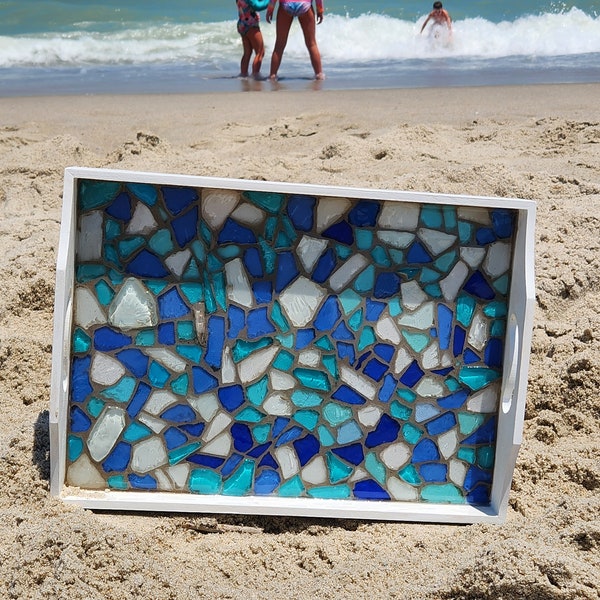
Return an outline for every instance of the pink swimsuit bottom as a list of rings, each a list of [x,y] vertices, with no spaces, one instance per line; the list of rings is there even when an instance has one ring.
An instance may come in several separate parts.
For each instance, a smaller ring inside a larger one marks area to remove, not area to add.
[[[312,2],[304,0],[290,1],[280,0],[280,5],[289,15],[294,16],[299,16],[303,14],[308,12],[312,7]]]

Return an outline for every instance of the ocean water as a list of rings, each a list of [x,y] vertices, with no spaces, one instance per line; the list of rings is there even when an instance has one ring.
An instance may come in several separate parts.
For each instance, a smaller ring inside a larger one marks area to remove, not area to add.
[[[321,85],[326,89],[393,88],[516,84],[600,82],[600,0],[568,2],[536,2],[529,0],[490,1],[449,0],[444,4],[455,22],[452,40],[418,32],[431,7],[431,2],[401,2],[389,0],[325,0],[326,16],[316,32],[327,80]],[[126,3],[115,0],[0,0],[0,96],[51,94],[158,93],[222,91],[269,88],[269,84],[249,84],[238,79],[241,42],[236,30],[237,11],[234,0],[131,0]],[[313,88],[312,72],[298,23],[294,23],[279,74],[281,87],[293,89]],[[275,27],[266,23],[263,12],[262,28],[267,50],[263,73],[268,75],[270,54],[275,38]]]

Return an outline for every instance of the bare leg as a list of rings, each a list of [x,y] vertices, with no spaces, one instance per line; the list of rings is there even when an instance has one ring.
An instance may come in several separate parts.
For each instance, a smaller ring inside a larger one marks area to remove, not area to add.
[[[252,52],[252,47],[248,38],[248,34],[242,36],[243,49],[243,53],[240,64],[240,77],[248,77],[248,72],[249,64]]]
[[[320,52],[316,40],[316,23],[314,10],[312,9],[298,17],[304,36],[306,46],[308,50],[312,66],[317,79],[323,79],[323,75]]]
[[[264,56],[264,43],[262,34],[259,28],[253,26],[244,37],[248,42],[255,54],[252,69],[252,73],[255,78],[259,76]]]
[[[276,79],[279,68],[285,48],[287,44],[289,32],[293,19],[294,18],[279,7],[278,9],[276,21],[276,40],[271,59],[270,78]]]

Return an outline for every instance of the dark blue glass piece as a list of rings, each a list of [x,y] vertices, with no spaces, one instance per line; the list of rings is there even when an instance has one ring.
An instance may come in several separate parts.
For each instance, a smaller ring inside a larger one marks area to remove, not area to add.
[[[215,388],[218,386],[218,380],[202,368],[197,366],[192,366],[192,375],[194,392],[197,394],[203,393]]]
[[[359,202],[356,206],[352,208],[348,215],[348,219],[351,225],[362,227],[373,227],[376,225],[376,221],[380,208],[380,204],[376,202],[364,200]]]
[[[371,356],[371,352],[372,351],[368,350],[365,352],[359,357],[355,366],[355,370],[359,370],[361,369],[363,364],[366,360],[367,358]]]
[[[89,372],[91,361],[90,355],[82,357],[74,357],[72,361],[71,376],[71,400],[75,402],[82,402],[93,390],[89,378]]]
[[[370,500],[389,500],[391,499],[389,495],[378,483],[370,479],[357,482],[354,487],[353,491],[356,498]]]
[[[161,414],[161,418],[164,420],[180,423],[192,422],[196,420],[196,415],[193,409],[187,404],[178,404],[170,407]]]
[[[310,231],[313,227],[313,220],[314,208],[316,204],[316,198],[310,196],[296,195],[290,195],[288,199],[287,212],[295,228],[301,231]]]
[[[476,242],[481,246],[493,243],[496,239],[496,236],[494,232],[491,228],[479,228],[476,232]]]
[[[225,338],[225,318],[218,315],[211,315],[208,320],[207,329],[207,339],[205,359],[206,363],[215,369],[221,369],[223,349]]]
[[[311,434],[292,442],[295,449],[302,467],[306,465],[315,455],[319,453],[320,448],[320,444],[317,438]]]
[[[254,487],[254,491],[256,495],[269,495],[279,486],[281,479],[277,471],[270,469],[265,469],[255,478]]]
[[[152,388],[144,382],[139,382],[136,390],[127,407],[127,413],[130,418],[135,418],[139,413],[150,395]]]
[[[334,339],[340,341],[349,341],[354,339],[355,337],[352,331],[351,332],[344,321],[341,321],[336,328],[331,334]]]
[[[490,494],[490,490],[489,486],[483,484],[476,487],[470,492],[466,495],[466,500],[469,504],[476,505],[489,505],[491,501]]]
[[[290,421],[290,419],[285,417],[277,417],[274,422],[271,434],[273,438],[277,438],[282,431],[283,431]]]
[[[381,418],[375,429],[367,435],[365,442],[365,446],[369,448],[373,448],[385,443],[389,443],[396,440],[400,431],[400,424],[395,419],[384,413]]]
[[[424,438],[416,444],[413,450],[412,463],[431,462],[439,460],[440,457],[438,449],[435,443],[431,440],[427,438]]]
[[[94,349],[104,352],[108,352],[122,348],[131,344],[132,342],[132,338],[122,333],[116,331],[108,327],[101,327],[94,332]]]
[[[447,481],[447,465],[439,463],[423,463],[419,468],[419,474],[425,481],[430,483],[437,482],[441,483]]]
[[[491,300],[495,297],[495,293],[493,289],[480,271],[476,271],[467,281],[464,286],[464,290],[473,295],[486,300]]]
[[[103,472],[124,471],[127,467],[131,457],[131,445],[121,440],[113,449],[102,464]]]
[[[491,338],[485,348],[484,355],[484,361],[488,367],[502,367],[503,361],[503,346],[502,341],[498,338]]]
[[[442,408],[451,409],[456,409],[461,407],[464,403],[468,397],[469,393],[467,390],[461,389],[448,396],[438,399],[438,403]]]
[[[157,297],[159,314],[161,319],[174,319],[183,317],[191,312],[189,307],[182,298],[177,288],[173,286],[171,289]]]
[[[91,426],[91,420],[83,410],[77,406],[72,406],[70,412],[70,428],[73,433],[79,433],[87,431]]]
[[[353,365],[355,361],[355,352],[354,345],[344,342],[337,342],[337,351],[339,360],[343,360],[347,358],[350,365]]]
[[[395,348],[389,344],[379,343],[374,346],[374,352],[382,359],[388,363],[391,361],[394,355]]]
[[[159,343],[166,345],[175,345],[175,326],[173,322],[165,322],[158,325],[158,339]]]
[[[453,367],[449,366],[451,367],[447,367],[440,369],[435,369],[430,372],[437,375],[445,376],[444,377],[448,375],[453,369]]]
[[[205,423],[189,423],[187,424],[183,424],[179,425],[179,429],[187,434],[192,437],[199,437],[202,433],[205,428]]]
[[[215,469],[219,467],[224,463],[224,459],[219,457],[197,453],[190,456],[187,459],[188,462]]]
[[[244,458],[238,454],[232,454],[226,461],[221,470],[222,477],[226,477],[232,473],[242,460]]]
[[[381,402],[389,402],[389,401],[397,387],[397,382],[391,374],[387,374],[384,379],[384,383],[379,392],[378,397]]]
[[[379,299],[386,298],[396,295],[400,289],[401,279],[396,273],[386,272],[382,272],[377,276],[374,287],[374,296]]]
[[[288,251],[278,253],[278,258],[276,278],[275,289],[276,293],[280,293],[299,275],[294,255]]]
[[[420,264],[433,262],[431,257],[423,245],[417,240],[411,245],[411,246],[407,253],[406,258],[406,262],[409,263]]]
[[[189,206],[198,199],[196,191],[192,188],[186,187],[166,186],[161,188],[162,194],[167,208],[172,215],[176,215],[184,211]]]
[[[144,248],[128,263],[126,270],[128,273],[142,277],[162,279],[169,275],[169,271],[164,266],[160,258],[148,250]]]
[[[252,286],[253,291],[257,304],[266,304],[271,302],[273,293],[272,290],[272,285],[271,281],[265,280],[256,281]]]
[[[446,412],[441,415],[430,421],[426,424],[426,428],[429,435],[434,436],[439,435],[447,431],[456,425],[456,418],[453,412]]]
[[[463,362],[466,364],[473,364],[479,362],[480,362],[481,358],[472,350],[470,348],[466,348],[464,352],[463,357]]]
[[[225,244],[229,243],[242,244],[256,244],[257,240],[255,235],[250,229],[243,226],[228,217],[218,236],[218,244]]]
[[[120,351],[116,354],[116,358],[137,378],[140,379],[146,375],[148,366],[149,358],[140,350],[136,348],[131,348]]]
[[[272,444],[273,443],[269,441],[257,446],[253,448],[248,452],[247,451],[247,455],[253,458],[257,458],[264,454]]]
[[[459,326],[457,324],[454,329],[453,349],[453,353],[455,357],[456,357],[462,354],[466,337],[466,330]]]
[[[460,443],[467,445],[486,444],[490,444],[495,440],[496,434],[496,418],[495,416],[491,418],[473,433]]]
[[[128,475],[128,479],[130,484],[133,488],[138,489],[153,490],[157,488],[157,483],[155,479],[151,476],[147,474],[145,475],[137,475],[132,473]]]
[[[240,308],[234,305],[229,305],[228,310],[228,318],[229,326],[228,337],[231,339],[237,339],[245,326],[245,315],[244,311]]]
[[[491,218],[494,231],[498,238],[507,238],[511,236],[513,232],[514,220],[513,214],[509,211],[501,209],[492,210]]]
[[[381,380],[388,369],[388,366],[382,363],[378,359],[372,358],[367,364],[363,371],[367,375],[371,378],[376,381],[381,381]]]
[[[276,443],[276,447],[282,446],[291,441],[298,439],[303,432],[302,428],[298,426],[293,426],[282,434],[279,438]]]
[[[164,437],[166,445],[168,450],[172,450],[176,448],[181,446],[186,443],[188,439],[186,435],[175,427],[169,427],[164,433]]]
[[[382,302],[374,301],[367,297],[366,302],[366,320],[372,322],[378,320],[386,305]]]
[[[308,346],[315,338],[315,333],[314,329],[299,329],[296,336],[296,342],[295,347],[298,351]]]
[[[270,453],[267,453],[261,460],[258,466],[261,467],[271,467],[278,470],[279,466],[278,464],[275,460]]]
[[[232,412],[241,406],[245,401],[243,388],[238,384],[225,387],[220,387],[218,391],[218,396],[221,403],[227,411]]]
[[[418,383],[424,374],[419,365],[417,361],[413,361],[400,378],[400,382],[404,385],[408,387],[412,387]]]
[[[128,221],[132,218],[131,201],[129,195],[125,192],[121,192],[105,210],[107,214],[116,219],[123,221]]]
[[[249,340],[265,336],[276,331],[276,329],[272,323],[268,319],[267,307],[260,307],[249,312],[247,318],[247,332]]]
[[[183,248],[197,237],[198,223],[198,207],[196,206],[184,214],[171,220],[171,226],[173,230],[175,238],[180,248]]]
[[[314,323],[314,326],[321,331],[328,331],[332,329],[341,316],[341,313],[336,296],[329,296],[323,304],[316,316]]]
[[[366,399],[351,388],[343,384],[332,394],[332,398],[353,405],[360,405],[366,403]]]
[[[320,257],[314,270],[312,276],[313,281],[320,283],[324,283],[335,269],[337,263],[335,253],[333,249],[330,249]]]
[[[333,239],[341,243],[348,245],[352,245],[354,242],[354,235],[352,227],[345,221],[341,221],[326,229],[326,230],[322,232],[322,236],[328,238]]]
[[[359,443],[355,443],[347,446],[343,446],[335,448],[331,448],[333,453],[347,462],[351,464],[358,465],[363,462],[364,458],[363,446]]]
[[[481,483],[491,483],[492,477],[492,472],[484,470],[472,464],[467,471],[464,481],[464,488],[468,491],[472,490],[476,486]]]
[[[452,331],[453,314],[451,309],[443,304],[438,304],[438,334],[440,350],[449,350]]]
[[[251,432],[248,426],[242,423],[235,423],[231,428],[231,436],[232,434],[234,448],[239,452],[245,453],[253,447],[253,440]]]
[[[243,261],[246,268],[248,272],[252,277],[257,278],[262,278],[264,274],[260,253],[256,247],[250,247],[244,252]]]

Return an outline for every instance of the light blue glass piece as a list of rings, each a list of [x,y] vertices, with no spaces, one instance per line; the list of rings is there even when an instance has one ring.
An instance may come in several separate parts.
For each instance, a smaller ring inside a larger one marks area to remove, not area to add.
[[[189,302],[193,304],[201,301],[203,297],[203,287],[201,283],[197,282],[186,282],[179,285],[181,291],[185,296]]]
[[[335,249],[336,247],[336,253],[338,258],[342,261],[344,261],[350,257],[353,253],[353,251],[351,247],[344,245],[340,244],[336,244]]]
[[[397,401],[393,401],[390,406],[390,413],[395,419],[407,421],[410,417],[412,413],[412,409],[409,407],[403,405]]]
[[[252,406],[250,406],[245,408],[236,415],[235,420],[239,422],[258,423],[265,418],[265,415]]]
[[[320,425],[317,429],[318,434],[321,445],[327,447],[332,446],[335,442],[335,438],[331,433],[324,425]]]
[[[96,296],[100,304],[104,306],[108,306],[111,302],[114,297],[115,293],[113,289],[102,279],[95,284]]]
[[[111,219],[106,218],[104,227],[105,233],[105,241],[111,241],[116,238],[120,236],[122,231],[121,224]]]
[[[506,295],[508,292],[510,282],[510,278],[508,274],[505,274],[497,279],[493,282],[493,286],[500,294]]]
[[[284,333],[288,332],[290,328],[288,323],[282,312],[279,302],[275,300],[272,307],[271,314],[271,318],[275,325]]]
[[[160,256],[164,256],[174,251],[174,246],[170,231],[166,229],[161,229],[154,234],[150,239],[148,243],[149,247],[157,254]]]
[[[400,250],[392,248],[388,249],[390,257],[394,263],[394,264],[399,265],[404,264],[404,253]]]
[[[470,242],[472,235],[473,227],[469,222],[459,221],[458,224],[459,239],[462,244],[466,244]]]
[[[472,413],[460,412],[458,415],[459,430],[461,434],[468,435],[475,431],[483,422],[486,417],[482,414],[476,413]]]
[[[249,459],[245,459],[242,463],[236,470],[223,484],[222,491],[223,495],[236,496],[243,496],[249,493],[253,483],[255,465],[253,461]]]
[[[339,377],[338,367],[338,363],[337,358],[333,355],[324,355],[322,358],[323,365],[334,379],[337,381]]]
[[[475,309],[476,303],[474,297],[464,294],[460,294],[456,302],[456,320],[465,327],[468,327],[471,323]]]
[[[232,358],[236,364],[254,352],[261,349],[272,345],[274,339],[267,337],[254,341],[247,341],[242,339],[238,339],[235,344],[232,351]]]
[[[174,393],[178,395],[185,396],[187,395],[189,387],[189,377],[187,373],[183,373],[171,383],[171,388]]]
[[[259,244],[262,255],[264,267],[267,274],[272,274],[275,270],[275,266],[277,254],[273,248],[263,238],[259,237]]]
[[[357,278],[354,284],[354,288],[357,292],[362,293],[368,293],[372,291],[374,286],[375,278],[375,268],[373,265],[369,265]]]
[[[331,391],[331,386],[327,374],[316,370],[303,368],[297,368],[293,370],[294,377],[303,385],[308,388],[323,391]]]
[[[193,469],[190,475],[189,482],[189,488],[191,492],[210,495],[219,493],[221,488],[221,478],[219,474],[207,469]]]
[[[384,465],[379,460],[374,452],[371,452],[366,455],[365,462],[365,467],[368,472],[381,484],[385,484],[386,478],[386,469]]]
[[[433,265],[436,269],[445,274],[449,272],[454,265],[457,259],[457,255],[456,251],[451,251],[444,254],[439,257],[434,261]]]
[[[103,276],[106,274],[106,267],[103,265],[87,264],[77,265],[77,269],[76,278],[78,283],[85,283]]]
[[[378,266],[385,267],[390,267],[392,263],[385,249],[381,245],[377,245],[371,252],[371,256],[373,260]]]
[[[363,308],[357,311],[352,315],[348,321],[348,325],[352,330],[356,332],[361,327],[363,320]]]
[[[404,388],[402,388],[397,390],[397,395],[403,400],[410,403],[414,402],[416,395],[412,390]]]
[[[323,350],[328,351],[333,351],[335,348],[332,343],[330,339],[326,336],[324,336],[320,338],[313,344],[317,347]]]
[[[351,490],[349,486],[345,485],[340,485],[338,486],[325,486],[315,487],[308,490],[308,493],[311,497],[323,499],[343,499],[351,497]]]
[[[439,503],[464,504],[465,500],[459,488],[453,484],[449,483],[444,484],[433,484],[424,486],[421,491],[421,499],[427,502]]]
[[[312,407],[319,406],[323,402],[323,398],[314,392],[310,392],[305,390],[296,390],[291,394],[291,399],[295,406],[302,408]]]
[[[135,340],[135,346],[150,347],[155,345],[155,330],[142,330],[137,333]]]
[[[81,329],[77,327],[73,334],[73,353],[84,353],[88,351],[91,346],[91,338]]]
[[[351,408],[332,402],[325,405],[322,412],[325,419],[332,427],[336,427],[352,418],[353,412]]]
[[[435,205],[426,205],[422,207],[421,212],[420,218],[422,223],[427,227],[433,229],[438,229],[442,227],[443,223],[443,217],[442,212],[440,207]]]
[[[217,250],[220,256],[225,259],[231,259],[236,257],[240,255],[241,249],[236,245],[232,244],[228,244],[228,245],[220,247]]]
[[[168,453],[168,460],[170,465],[173,465],[177,464],[195,452],[200,446],[200,442],[194,442],[192,443],[173,450]]]
[[[294,336],[295,335],[291,334],[286,336],[281,335],[277,335],[276,338],[280,343],[283,347],[290,349],[294,348]]]
[[[339,300],[345,315],[352,313],[362,302],[362,297],[352,290],[353,289],[348,288],[341,292],[338,297]]]
[[[302,481],[298,475],[293,477],[293,478],[281,485],[278,491],[278,495],[282,497],[298,497],[302,495],[305,489]]]
[[[459,372],[458,381],[468,386],[471,390],[475,391],[483,388],[500,377],[500,373],[497,371],[489,368],[481,367],[462,367]]]
[[[349,444],[363,438],[363,433],[356,421],[353,420],[343,424],[338,428],[337,433],[337,442],[342,445]]]
[[[114,475],[116,476],[111,476],[107,478],[107,483],[110,489],[126,490],[128,489],[128,485],[123,475]]]
[[[319,415],[316,411],[308,410],[299,410],[294,413],[293,418],[299,423],[304,426],[307,430],[311,431],[315,428],[317,424],[319,419]]]
[[[137,382],[136,378],[128,377],[123,377],[116,385],[107,388],[101,392],[102,396],[108,399],[112,399],[121,403],[125,403],[129,401],[135,389]]]
[[[363,330],[360,336],[358,343],[358,350],[361,351],[375,343],[377,338],[373,329],[371,326],[366,326]]]
[[[255,383],[249,385],[246,389],[246,396],[249,402],[256,406],[260,406],[266,397],[268,392],[268,376],[265,376]]]
[[[271,429],[271,424],[259,424],[252,428],[252,433],[254,438],[256,442],[260,444],[265,443],[269,436]]]
[[[105,402],[97,398],[93,397],[87,403],[86,411],[89,415],[95,418],[99,416],[105,406]]]
[[[486,305],[483,310],[484,314],[489,317],[496,318],[502,317],[506,317],[507,313],[507,306],[506,302],[502,301],[494,301],[496,302],[491,302]]]
[[[165,386],[170,376],[170,372],[156,361],[152,361],[150,365],[148,373],[148,377],[150,381],[155,387],[162,388]]]
[[[331,452],[327,452],[326,457],[326,461],[329,473],[329,479],[330,483],[335,484],[347,478],[352,474],[353,470],[349,465],[347,465],[339,459]]]
[[[191,249],[194,255],[200,263],[204,264],[206,261],[206,255],[207,257],[206,249],[203,243],[199,240],[195,240],[190,246]]]
[[[366,229],[361,229],[357,228],[355,231],[355,238],[357,246],[360,250],[367,250],[371,248],[373,241],[373,231]]]
[[[417,404],[415,407],[415,421],[419,423],[427,420],[432,418],[440,413],[440,409],[431,404],[426,403],[422,404]]]
[[[506,322],[503,320],[495,320],[491,322],[490,329],[490,333],[491,337],[497,337],[501,338],[504,337],[506,328]]]
[[[136,421],[132,421],[128,427],[125,430],[123,434],[123,439],[129,443],[133,443],[152,435],[152,431],[146,426]]]
[[[408,344],[415,352],[419,353],[426,348],[430,340],[429,336],[420,333],[412,332],[406,330],[402,330],[402,335]]]
[[[67,444],[68,448],[68,457],[69,461],[73,462],[77,460],[81,454],[83,450],[84,444],[81,438],[73,435],[69,435]]]

